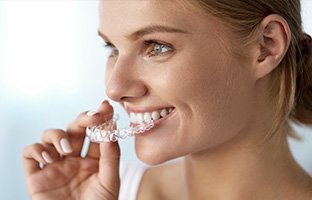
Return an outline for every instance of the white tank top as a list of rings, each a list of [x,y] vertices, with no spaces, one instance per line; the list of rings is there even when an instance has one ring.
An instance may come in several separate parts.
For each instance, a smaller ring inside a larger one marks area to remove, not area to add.
[[[129,164],[121,163],[120,168],[120,178],[121,182],[120,183],[119,200],[136,200],[137,198],[137,194],[141,179],[145,171],[148,167],[143,165],[137,164]]]

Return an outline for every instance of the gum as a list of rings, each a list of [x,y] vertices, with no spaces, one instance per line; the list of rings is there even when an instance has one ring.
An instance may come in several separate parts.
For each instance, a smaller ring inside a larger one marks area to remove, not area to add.
[[[91,142],[99,143],[106,142],[115,142],[119,140],[120,139],[126,139],[127,137],[131,137],[137,134],[143,133],[147,131],[152,129],[155,125],[153,120],[148,121],[137,125],[119,129],[114,129],[115,125],[119,118],[119,114],[115,114],[113,118],[100,125],[89,127],[86,128],[86,134],[88,138],[89,138]]]

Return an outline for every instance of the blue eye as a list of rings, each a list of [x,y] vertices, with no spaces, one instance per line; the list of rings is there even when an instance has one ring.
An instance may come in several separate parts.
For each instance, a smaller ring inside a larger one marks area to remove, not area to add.
[[[173,48],[169,45],[152,40],[147,40],[149,41],[145,41],[144,43],[147,47],[146,53],[148,57],[160,56],[164,55],[169,52],[173,51]],[[119,55],[119,51],[118,50],[112,43],[108,42],[106,42],[103,46],[108,52],[109,57],[115,57]]]
[[[109,57],[113,57],[118,56],[119,53],[118,50],[112,43],[107,42],[103,45],[105,49],[109,51]]]
[[[146,41],[145,43],[148,47],[147,49],[147,53],[149,57],[156,56],[160,56],[172,51],[173,51],[173,48],[168,45],[164,44],[151,40],[150,41]]]

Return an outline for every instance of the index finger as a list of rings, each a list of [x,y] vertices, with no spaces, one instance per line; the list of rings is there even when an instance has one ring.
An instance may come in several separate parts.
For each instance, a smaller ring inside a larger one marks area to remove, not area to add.
[[[73,148],[73,153],[70,155],[74,155],[76,156],[80,155],[81,151],[84,141],[86,133],[86,131],[85,133],[86,127],[92,126],[103,123],[111,116],[112,116],[113,110],[112,106],[107,102],[109,101],[105,101],[99,106],[99,111],[92,114],[93,115],[88,115],[88,112],[84,112],[79,115],[68,127],[66,131],[68,135]],[[91,148],[92,144],[91,143],[89,148]]]

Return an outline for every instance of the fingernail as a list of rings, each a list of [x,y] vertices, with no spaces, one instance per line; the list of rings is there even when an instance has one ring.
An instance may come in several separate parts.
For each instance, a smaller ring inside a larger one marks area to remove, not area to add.
[[[89,111],[85,114],[88,116],[93,116],[99,113],[95,111]]]
[[[44,160],[48,163],[52,163],[53,161],[49,154],[45,151],[44,150],[41,154]]]
[[[109,104],[109,101],[107,100],[105,100],[101,103],[104,104]]]
[[[69,142],[66,138],[63,138],[60,140],[60,144],[62,149],[64,153],[71,153],[73,150]]]

